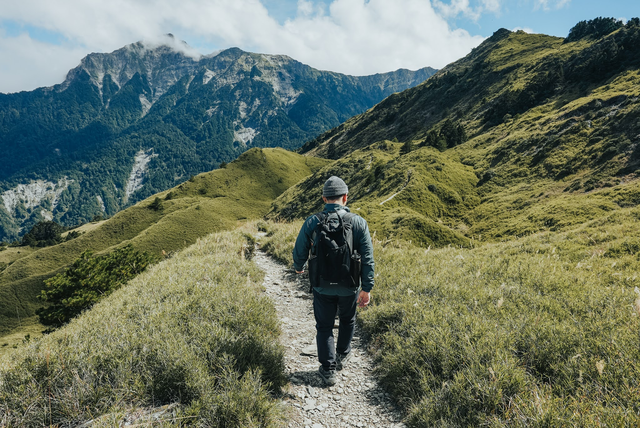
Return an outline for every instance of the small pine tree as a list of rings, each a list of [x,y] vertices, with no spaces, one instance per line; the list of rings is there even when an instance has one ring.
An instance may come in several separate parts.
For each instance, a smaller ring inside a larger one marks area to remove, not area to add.
[[[41,292],[40,299],[49,303],[49,307],[41,308],[36,311],[42,324],[59,327],[117,289],[129,280],[145,270],[153,260],[152,256],[147,253],[138,251],[130,244],[107,255],[99,257],[93,257],[91,251],[86,251],[64,272],[44,281],[45,287]]]
[[[408,140],[403,145],[400,150],[400,154],[403,155],[407,154],[414,150],[415,148],[413,142],[414,141]]]
[[[22,241],[23,246],[34,246],[42,247],[55,245],[63,241],[61,235],[66,229],[62,226],[52,221],[44,221],[36,224],[28,233],[23,236]]]
[[[446,150],[448,148],[446,139],[440,135],[438,135],[437,139],[434,146],[437,149],[442,152]]]
[[[155,211],[161,211],[163,208],[162,200],[158,197],[156,197],[153,202],[149,205],[149,208]]]

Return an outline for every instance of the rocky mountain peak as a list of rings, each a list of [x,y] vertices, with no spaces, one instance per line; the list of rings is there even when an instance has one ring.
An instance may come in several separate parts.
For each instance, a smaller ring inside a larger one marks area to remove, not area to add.
[[[154,100],[160,97],[170,87],[185,75],[194,73],[202,56],[185,42],[176,40],[173,35],[168,34],[156,40],[141,41],[127,45],[110,53],[91,53],[82,59],[80,65],[69,72],[66,79],[59,88],[59,92],[65,90],[82,72],[86,72],[97,87],[102,90],[103,80],[106,75],[110,76],[112,82],[121,87],[136,74],[145,76],[154,93]]]

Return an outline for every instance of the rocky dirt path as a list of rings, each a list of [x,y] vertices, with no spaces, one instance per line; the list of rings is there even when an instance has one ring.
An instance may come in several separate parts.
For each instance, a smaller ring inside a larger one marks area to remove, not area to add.
[[[343,370],[338,372],[338,383],[334,386],[327,388],[318,373],[319,363],[317,359],[315,340],[315,324],[312,305],[312,296],[308,291],[308,278],[295,274],[257,248],[253,256],[255,263],[266,272],[264,287],[276,306],[280,318],[282,331],[281,342],[285,348],[285,364],[290,383],[283,398],[285,405],[289,412],[288,427],[320,428],[339,427],[389,427],[398,428],[406,426],[401,422],[401,416],[386,393],[378,385],[371,373],[373,366],[372,358],[368,355],[362,342],[357,327],[352,344],[353,355]],[[333,332],[337,335],[337,329]]]

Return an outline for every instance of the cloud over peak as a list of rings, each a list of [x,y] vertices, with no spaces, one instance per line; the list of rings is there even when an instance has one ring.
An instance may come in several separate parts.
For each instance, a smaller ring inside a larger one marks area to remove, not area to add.
[[[82,57],[91,52],[109,52],[136,41],[168,44],[190,56],[196,57],[206,48],[213,50],[236,46],[248,51],[286,55],[317,68],[358,75],[389,71],[399,68],[417,69],[426,66],[439,68],[464,55],[484,39],[461,29],[452,29],[446,19],[447,13],[476,13],[496,7],[500,0],[480,0],[480,8],[465,8],[469,0],[455,0],[447,7],[439,0],[434,0],[435,8],[426,0],[333,0],[327,5],[309,0],[297,0],[297,14],[281,23],[273,18],[261,0],[184,0],[178,3],[172,0],[113,0],[109,2],[98,0],[22,0],[18,2],[7,2],[0,11],[0,21],[11,21],[30,28],[38,28],[57,35],[62,42],[49,43],[45,40],[37,40],[27,33],[9,35],[0,33],[0,55],[22,65],[0,69],[1,92],[35,88],[32,82],[38,80],[37,86],[51,85],[60,82],[67,70],[77,65]],[[30,68],[40,71],[27,79],[17,71],[22,68]],[[55,59],[59,69],[53,70],[41,66]],[[182,45],[179,38],[199,47],[200,52]],[[179,36],[172,41],[159,36],[170,32]]]

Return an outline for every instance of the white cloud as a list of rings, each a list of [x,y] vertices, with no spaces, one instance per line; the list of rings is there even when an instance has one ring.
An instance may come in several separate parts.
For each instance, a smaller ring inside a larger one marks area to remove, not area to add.
[[[498,15],[501,12],[503,0],[475,0],[476,5],[472,7],[470,0],[451,0],[447,3],[441,0],[432,0],[435,7],[442,16],[446,18],[453,18],[461,15],[471,20],[476,21],[481,18],[482,15],[488,12]]]
[[[329,12],[311,17],[300,16],[286,22],[282,31],[288,54],[301,61],[316,67],[353,74],[368,74],[393,70],[401,67],[415,69],[426,66],[439,68],[463,56],[482,41],[482,37],[474,37],[464,30],[451,30],[445,19],[434,10],[429,3],[422,0],[396,0],[392,2],[384,0],[336,0],[329,6]],[[277,51],[279,40],[272,39],[260,46],[272,52]]]
[[[530,34],[534,34],[536,32],[532,29],[527,27],[516,27],[511,30],[513,32],[519,31],[523,31],[526,33]]]
[[[473,20],[479,19],[480,15],[480,8],[474,8],[470,6],[469,0],[450,0],[450,3],[445,3],[439,0],[433,0],[434,5],[438,10],[444,17],[449,18],[455,17],[461,14]]]
[[[77,64],[83,56],[92,51],[109,52],[139,40],[154,40],[160,35],[170,32],[197,45],[221,48],[236,46],[246,50],[287,55],[314,67],[358,75],[389,71],[402,67],[413,69],[428,66],[439,68],[463,56],[482,41],[481,37],[472,35],[461,29],[452,30],[445,19],[448,14],[461,13],[473,16],[483,10],[499,10],[500,0],[483,0],[475,9],[470,7],[467,0],[455,0],[446,8],[440,1],[436,11],[427,0],[333,0],[327,9],[308,0],[298,0],[296,16],[281,24],[271,17],[260,0],[135,0],[56,0],[23,0],[14,2],[5,2],[0,10],[0,19],[27,24],[59,34],[69,42],[61,46],[47,45],[24,36],[10,38],[0,34],[0,53],[3,59],[0,69],[0,91],[35,88],[19,75],[26,69],[37,70],[40,75],[37,85],[59,83],[65,74],[44,65],[54,63],[65,72]],[[14,63],[10,68],[4,65],[8,62]]]
[[[78,65],[81,59],[86,53],[83,49],[67,46],[58,46],[42,43],[34,40],[24,33],[14,37],[9,37],[0,32],[0,58],[4,58],[0,64],[0,92],[8,93],[34,89],[38,87],[54,85],[63,81],[68,71]]]
[[[483,9],[486,11],[495,13],[499,13],[500,12],[502,7],[502,3],[501,0],[482,0]]]
[[[542,9],[546,11],[549,11],[553,9],[560,9],[566,6],[568,6],[571,0],[534,0],[534,9]]]

